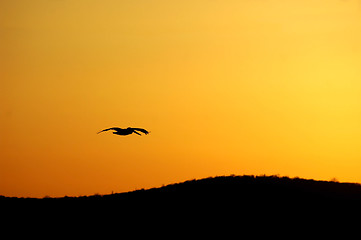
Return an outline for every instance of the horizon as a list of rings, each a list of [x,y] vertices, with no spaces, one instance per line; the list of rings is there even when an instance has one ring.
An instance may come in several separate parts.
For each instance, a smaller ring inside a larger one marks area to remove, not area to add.
[[[47,195],[42,197],[20,197],[8,196],[0,195],[0,198],[8,199],[11,198],[21,198],[28,199],[26,198],[39,199],[47,199],[52,198],[56,199],[61,198],[59,199],[66,198],[81,198],[96,197],[100,196],[101,197],[115,195],[119,195],[139,192],[156,190],[165,189],[171,187],[197,182],[202,182],[211,180],[226,179],[245,179],[249,178],[254,179],[265,179],[272,180],[276,179],[284,181],[290,180],[291,182],[300,181],[304,183],[309,182],[317,183],[324,184],[322,183],[331,184],[337,184],[347,186],[353,185],[352,186],[361,188],[361,184],[353,182],[340,182],[336,179],[324,180],[311,179],[301,178],[297,176],[293,177],[276,175],[267,175],[263,174],[259,175],[238,175],[230,174],[232,175],[211,176],[204,178],[194,179],[190,179],[174,183],[163,184],[162,186],[154,186],[150,188],[144,188],[134,189],[129,191],[119,192],[104,193],[104,194],[95,193],[87,195],[67,196],[69,195],[52,197]],[[239,190],[240,191],[244,190],[241,187]],[[284,192],[285,194],[288,192]]]
[[[121,192],[219,175],[276,175],[314,179],[361,183],[361,67],[361,5],[359,0],[297,0],[293,1],[277,0],[256,1],[250,0],[122,1],[108,0],[17,1],[0,1],[0,195],[18,197],[75,196]],[[146,129],[150,134],[119,136],[109,132],[97,134],[100,130],[113,127]]]

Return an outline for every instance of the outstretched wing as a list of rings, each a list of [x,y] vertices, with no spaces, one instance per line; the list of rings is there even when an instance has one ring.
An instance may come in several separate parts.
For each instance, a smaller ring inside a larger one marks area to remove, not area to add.
[[[105,129],[103,130],[98,132],[97,134],[99,134],[99,133],[111,130],[115,130],[116,131],[121,130],[121,128],[114,127],[112,128]]]
[[[133,130],[142,132],[143,133],[147,135],[148,134],[150,133],[146,130],[141,128],[132,128]]]

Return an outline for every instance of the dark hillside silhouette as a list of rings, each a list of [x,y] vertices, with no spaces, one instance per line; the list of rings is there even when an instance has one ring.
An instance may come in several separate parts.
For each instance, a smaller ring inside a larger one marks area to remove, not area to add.
[[[243,230],[252,229],[256,232],[263,228],[284,229],[288,230],[294,228],[297,233],[307,225],[317,226],[322,222],[332,222],[336,219],[358,219],[361,202],[361,185],[357,184],[309,180],[304,179],[272,176],[221,176],[195,180],[191,180],[162,187],[115,194],[54,198],[11,198],[0,196],[0,204],[12,213],[11,217],[44,215],[52,218],[65,219],[73,219],[78,224],[82,222],[90,222],[101,225],[104,221],[110,224],[115,224],[122,227],[124,222],[138,226],[147,226],[152,225],[163,230],[166,225],[177,226],[175,222],[183,222],[187,225],[197,226],[214,226],[217,230],[221,226],[236,225]],[[209,228],[208,234],[211,234],[213,227]],[[178,231],[183,232],[187,227]]]
[[[61,222],[67,226],[56,231],[67,230],[69,224],[77,228],[81,225],[86,225],[92,235],[95,230],[103,229],[102,235],[109,231],[113,234],[117,231],[129,230],[134,236],[146,233],[159,237],[161,232],[169,238],[186,234],[185,238],[192,238],[196,232],[203,238],[214,235],[218,231],[221,240],[228,235],[240,237],[268,237],[273,233],[276,237],[284,236],[291,237],[303,235],[308,238],[315,235],[315,231],[321,233],[323,238],[341,227],[345,220],[358,224],[359,211],[361,204],[361,185],[357,184],[309,180],[304,179],[273,176],[222,176],[195,180],[191,180],[158,188],[121,193],[75,197],[49,198],[14,198],[0,197],[0,204],[8,215],[3,217],[7,223],[18,226],[18,222],[22,220],[27,224],[34,223],[39,225],[37,219],[41,219],[45,226]],[[359,228],[347,223],[347,231]],[[68,236],[73,236],[73,228],[71,232]],[[150,228],[153,232],[145,230]]]
[[[272,204],[313,203],[338,203],[357,204],[361,203],[361,185],[353,183],[341,183],[329,181],[320,181],[295,178],[272,176],[246,176],[223,176],[213,177],[197,180],[190,180],[184,182],[146,190],[143,189],[130,192],[110,194],[108,195],[98,195],[75,197],[51,198],[47,197],[42,199],[30,198],[12,198],[0,196],[0,200],[54,202],[64,201],[71,202],[77,202],[90,201],[115,203],[118,205],[132,203],[140,203],[144,204],[153,203],[168,203],[194,205],[205,203],[212,204],[226,203],[227,205],[244,204],[257,204],[268,205]]]

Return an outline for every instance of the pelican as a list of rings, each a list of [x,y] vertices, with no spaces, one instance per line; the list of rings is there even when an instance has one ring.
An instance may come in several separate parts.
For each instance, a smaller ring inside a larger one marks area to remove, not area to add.
[[[96,134],[107,131],[112,130],[114,131],[113,134],[120,135],[129,135],[133,133],[137,134],[138,135],[142,135],[136,131],[139,131],[147,135],[150,133],[146,130],[141,128],[133,128],[129,127],[125,129],[120,128],[116,127],[112,127],[112,128],[105,129],[101,131],[100,131]]]

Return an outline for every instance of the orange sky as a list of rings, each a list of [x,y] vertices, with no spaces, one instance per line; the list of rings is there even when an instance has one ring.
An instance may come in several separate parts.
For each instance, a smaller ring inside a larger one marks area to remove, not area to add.
[[[334,177],[341,181],[361,182],[361,4],[356,0],[173,0],[121,0],[15,0],[0,2],[0,195],[33,197],[102,194],[154,187],[190,179],[232,174],[276,174],[328,180]],[[97,135],[96,131],[113,126],[126,127],[142,127],[152,132],[147,136],[118,136],[107,133]]]

